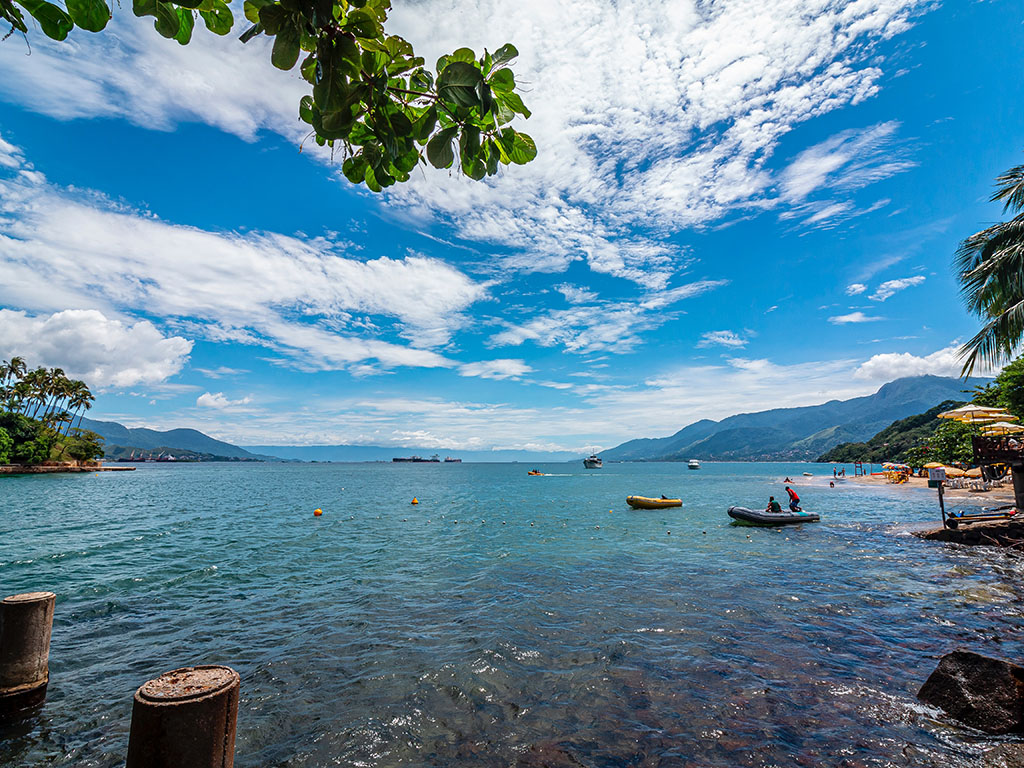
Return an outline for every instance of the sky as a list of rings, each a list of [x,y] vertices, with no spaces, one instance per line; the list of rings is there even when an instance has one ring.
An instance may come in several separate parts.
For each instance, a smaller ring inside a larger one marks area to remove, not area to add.
[[[901,376],[958,374],[957,347],[979,328],[962,307],[951,266],[958,241],[1001,217],[1001,207],[988,201],[996,174],[1023,161],[1024,79],[1019,77],[1024,11],[1018,0],[520,0],[395,0],[387,31],[404,36],[428,62],[465,44],[480,52],[512,41],[521,53],[513,68],[533,117],[516,125],[538,144],[538,159],[481,182],[426,168],[380,196],[348,184],[334,160],[307,141],[296,111],[306,83],[270,66],[268,41],[215,37],[198,27],[189,47],[165,39],[123,7],[100,35],[75,30],[65,43],[48,42],[38,30],[0,42],[0,358],[21,355],[34,365],[60,366],[98,393],[90,417],[161,429],[191,427],[241,445],[339,444],[590,452],[636,437],[668,435],[697,419],[864,395]]]

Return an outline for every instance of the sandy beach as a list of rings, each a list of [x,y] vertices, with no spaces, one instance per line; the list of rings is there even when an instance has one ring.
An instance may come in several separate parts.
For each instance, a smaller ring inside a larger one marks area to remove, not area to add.
[[[1004,504],[1011,504],[1015,501],[1012,484],[1008,479],[1002,487],[992,489],[986,492],[974,492],[967,489],[957,489],[945,488],[944,495],[947,505],[966,502],[988,506],[998,506]],[[846,481],[860,484],[879,485],[888,485],[894,490],[916,488],[928,489],[928,478],[911,477],[906,483],[898,484],[890,484],[883,474],[876,474],[864,476],[847,476]]]

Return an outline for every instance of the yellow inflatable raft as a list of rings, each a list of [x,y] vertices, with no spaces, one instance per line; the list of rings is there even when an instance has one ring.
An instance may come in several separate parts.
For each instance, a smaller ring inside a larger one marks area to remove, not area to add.
[[[628,505],[635,509],[658,509],[674,507],[681,507],[682,503],[681,499],[655,498],[636,496],[628,496],[626,500]]]

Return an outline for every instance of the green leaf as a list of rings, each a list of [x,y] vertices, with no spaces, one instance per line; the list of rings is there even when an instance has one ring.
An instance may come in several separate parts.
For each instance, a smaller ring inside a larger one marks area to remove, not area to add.
[[[437,81],[437,92],[440,99],[460,106],[471,107],[478,107],[481,101],[475,87],[482,81],[482,75],[479,69],[471,63],[456,61],[448,64],[440,74]]]
[[[507,43],[497,50],[493,55],[493,61],[492,66],[496,68],[500,67],[504,64],[509,62],[518,56],[519,52],[511,43]]]
[[[515,132],[514,142],[509,157],[513,163],[523,165],[533,160],[537,156],[537,151],[535,143],[531,137],[524,133],[519,132]]]
[[[179,28],[177,32],[173,38],[182,45],[187,45],[190,41],[195,21],[192,10],[184,7],[180,7],[175,10],[179,20]]]
[[[292,69],[297,62],[300,52],[300,36],[297,27],[292,24],[286,24],[280,29],[275,38],[271,59],[274,66],[285,71]]]
[[[213,33],[221,36],[226,35],[230,32],[234,22],[234,18],[231,11],[223,0],[214,0],[212,7],[208,10],[200,10],[200,14],[208,30]]]
[[[111,11],[103,0],[66,0],[67,12],[76,25],[90,32],[99,32],[105,27],[111,17]]]
[[[418,141],[425,141],[433,131],[437,121],[437,111],[435,106],[431,105],[413,124],[413,138]]]
[[[137,17],[152,16],[156,17],[156,0],[133,0],[133,12]]]
[[[158,33],[167,38],[174,38],[178,33],[180,25],[180,20],[174,7],[169,2],[162,2],[158,0],[156,7],[156,19],[154,26]]]
[[[314,112],[315,107],[311,96],[307,95],[300,100],[299,111],[299,118],[308,124],[312,125]]]
[[[519,95],[515,93],[508,93],[504,92],[497,95],[497,98],[508,108],[517,113],[524,115],[528,119],[532,113],[526,108]]]
[[[272,4],[273,0],[245,0],[243,7],[245,18],[254,23],[260,23],[260,10],[266,6]]]
[[[419,152],[414,149],[398,157],[393,161],[396,169],[406,174],[412,171],[417,165],[419,158]]]
[[[473,50],[469,48],[464,47],[456,50],[448,57],[449,62],[456,62],[475,63],[476,59],[476,56]]]
[[[493,73],[487,81],[494,90],[506,92],[514,90],[515,86],[514,76],[511,70],[507,68],[502,68]]]
[[[287,22],[291,15],[280,5],[276,3],[272,3],[259,8],[259,22],[269,35],[277,35],[280,30]]]
[[[454,160],[454,153],[452,145],[452,140],[458,130],[457,126],[452,126],[437,133],[427,144],[427,157],[430,163],[436,168],[450,168]]]
[[[365,159],[360,153],[351,157],[344,162],[342,168],[342,172],[349,181],[355,184],[359,184],[365,181],[366,172],[368,165]]]
[[[28,12],[39,24],[44,34],[49,38],[60,41],[65,39],[75,24],[70,16],[57,6],[44,0],[18,0],[20,5],[25,8]]]
[[[180,0],[174,0],[174,4],[180,8],[186,8],[194,10],[199,8],[202,4],[203,0],[184,0],[184,3]]]
[[[459,137],[460,151],[464,166],[467,162],[471,162],[480,150],[480,130],[472,126],[467,125],[463,129]]]
[[[249,42],[250,40],[264,32],[264,27],[260,22],[249,27],[243,34],[239,36],[239,40],[243,43]]]
[[[353,34],[358,38],[363,38],[372,39],[380,37],[383,33],[383,29],[374,15],[369,11],[365,9],[357,9],[349,13],[345,23],[343,29]]]
[[[406,115],[401,112],[397,112],[387,115],[391,128],[397,136],[404,137],[412,135],[414,130],[413,124]]]

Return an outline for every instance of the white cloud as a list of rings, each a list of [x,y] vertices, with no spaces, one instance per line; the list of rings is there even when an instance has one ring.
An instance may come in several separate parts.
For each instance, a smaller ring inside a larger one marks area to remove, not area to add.
[[[867,286],[861,283],[853,283],[848,285],[845,292],[847,296],[851,296],[858,295],[863,293],[867,290]]]
[[[493,335],[488,342],[490,346],[517,346],[529,340],[543,347],[564,346],[567,351],[583,354],[602,351],[621,353],[630,351],[642,343],[641,334],[659,326],[672,317],[672,312],[665,309],[673,304],[723,286],[727,281],[701,280],[663,291],[655,291],[635,301],[617,303],[606,302],[549,311],[521,324],[507,323],[505,329]]]
[[[898,378],[926,375],[949,377],[959,377],[963,366],[963,360],[959,354],[961,347],[955,341],[952,345],[927,355],[919,356],[908,352],[879,354],[872,357],[857,368],[854,374],[857,379],[876,381],[888,381]],[[972,375],[982,377],[995,375],[997,371],[986,365],[976,369]]]
[[[24,357],[30,366],[61,367],[70,377],[82,379],[93,388],[123,388],[141,384],[159,384],[180,372],[192,350],[192,342],[179,336],[165,336],[149,321],[130,322],[108,317],[96,310],[66,310],[46,316],[32,316],[25,312],[0,309],[0,358],[8,359],[15,355]]]
[[[782,214],[782,218],[803,218],[803,224],[811,226],[832,226],[856,216],[871,212],[887,205],[890,200],[879,200],[865,208],[858,208],[850,199],[840,200],[830,199],[810,200],[813,194],[823,192],[830,196],[841,194],[848,196],[854,191],[914,167],[915,163],[906,158],[906,152],[893,142],[900,123],[885,122],[860,131],[852,130],[844,131],[800,153],[780,175],[780,197],[794,207]]]
[[[334,242],[270,233],[220,233],[164,222],[155,217],[107,204],[95,196],[83,197],[18,173],[0,180],[0,302],[38,312],[73,308],[94,308],[112,314],[125,310],[174,319],[192,335],[214,340],[263,345],[290,355],[309,368],[338,368],[373,359],[383,366],[447,366],[452,363],[428,348],[446,344],[454,331],[468,323],[463,310],[487,296],[487,288],[441,260],[416,255],[362,260],[345,256]],[[410,342],[408,346],[380,338],[392,330]],[[382,331],[369,318],[383,319]]]
[[[522,376],[533,371],[533,368],[520,359],[495,359],[469,363],[459,366],[458,371],[461,376],[468,377],[477,377],[498,380],[510,379],[517,380]]]
[[[852,324],[872,322],[883,320],[884,318],[876,316],[869,316],[859,310],[848,314],[835,316],[828,318],[829,322],[837,325],[846,324]]]
[[[714,346],[722,346],[730,348],[742,348],[747,344],[747,340],[741,337],[733,331],[724,330],[722,331],[711,331],[703,334],[700,341],[696,345],[697,348],[704,348]]]
[[[388,30],[405,35],[428,61],[465,44],[480,49],[513,40],[522,53],[515,72],[535,116],[522,126],[538,140],[540,158],[529,166],[511,168],[482,184],[429,171],[384,196],[412,216],[445,218],[465,238],[494,244],[506,250],[497,257],[506,268],[559,272],[575,261],[584,261],[592,270],[634,281],[651,290],[663,289],[692,257],[663,238],[664,232],[710,224],[736,211],[807,205],[806,221],[821,225],[864,211],[845,201],[812,201],[806,197],[819,186],[849,192],[906,167],[907,161],[880,162],[882,142],[891,141],[896,126],[888,123],[857,133],[844,133],[798,157],[785,175],[776,180],[766,168],[782,137],[799,124],[874,96],[884,73],[879,44],[907,30],[915,16],[933,6],[930,0],[775,0],[770,4],[725,0],[709,5],[698,0],[630,0],[623,2],[525,0],[511,5],[494,0],[428,0],[396,6]],[[304,128],[296,119],[297,100],[306,89],[296,72],[281,73],[269,65],[267,39],[238,44],[234,33],[222,40],[199,29],[187,48],[157,36],[150,21],[120,12],[104,35],[73,34],[64,44],[34,36],[31,58],[17,45],[0,46],[1,90],[23,105],[58,117],[119,116],[148,127],[169,128],[182,121],[200,120],[247,139],[269,129],[297,142]]]
[[[598,300],[599,296],[595,293],[579,287],[568,284],[555,285],[555,290],[562,294],[568,302],[572,304],[591,303]]]
[[[196,405],[200,407],[224,410],[236,409],[240,407],[248,405],[252,402],[252,398],[248,396],[237,400],[232,400],[227,397],[221,392],[214,393],[206,392],[197,398]]]
[[[891,280],[881,283],[875,291],[868,297],[876,301],[883,302],[898,292],[910,287],[919,285],[925,281],[925,277],[920,275],[904,278]]]

